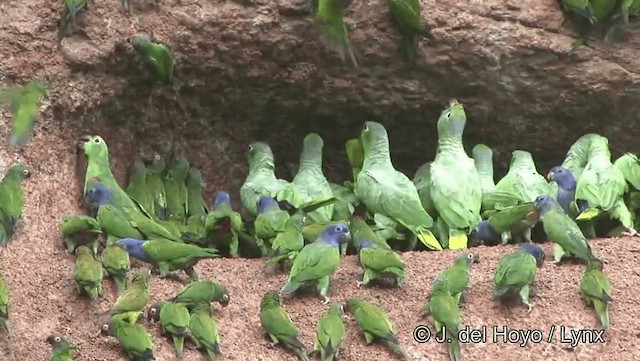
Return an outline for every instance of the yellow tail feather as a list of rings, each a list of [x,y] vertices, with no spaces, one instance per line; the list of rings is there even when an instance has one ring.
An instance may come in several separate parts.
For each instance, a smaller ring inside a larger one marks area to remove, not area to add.
[[[449,237],[449,241],[448,248],[452,250],[455,250],[466,249],[468,245],[468,239],[467,234],[461,231],[451,231]]]
[[[601,213],[600,210],[593,208],[588,208],[579,215],[576,218],[577,221],[590,220],[596,217]]]
[[[434,235],[428,230],[424,230],[416,234],[417,238],[428,248],[434,250],[443,250],[442,246],[440,244]]]

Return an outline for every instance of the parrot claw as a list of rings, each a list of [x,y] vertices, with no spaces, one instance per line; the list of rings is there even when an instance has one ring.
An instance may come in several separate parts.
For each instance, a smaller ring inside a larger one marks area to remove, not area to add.
[[[326,305],[330,302],[330,298],[329,298],[325,296],[323,296],[323,304]]]
[[[363,284],[364,286],[364,282],[361,281],[357,281],[356,284],[358,288],[362,287]]]
[[[622,235],[625,236],[634,237],[632,236],[637,236],[640,234],[633,228],[626,228],[628,229],[624,232],[622,232]]]
[[[533,304],[527,301],[524,301],[523,299],[523,303],[527,308],[529,313],[530,311],[531,313],[533,306]]]

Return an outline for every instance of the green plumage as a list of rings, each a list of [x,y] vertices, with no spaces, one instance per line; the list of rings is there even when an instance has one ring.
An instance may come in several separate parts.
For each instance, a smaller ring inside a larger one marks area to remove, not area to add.
[[[467,247],[468,235],[481,219],[480,210],[482,203],[482,189],[478,172],[473,159],[468,156],[463,147],[462,138],[467,120],[464,107],[453,98],[449,106],[442,111],[437,123],[438,139],[438,145],[435,159],[431,165],[431,198],[438,213],[448,228],[448,242],[440,241],[450,249],[463,249]]]
[[[73,32],[77,26],[77,19],[81,13],[87,10],[88,6],[86,0],[64,0],[64,5],[63,10],[59,24],[58,35],[58,41],[61,41],[63,37],[67,35],[69,32]]]
[[[76,261],[74,271],[74,278],[78,292],[88,295],[94,303],[102,293],[102,288],[103,272],[102,265],[99,261],[95,260],[91,249],[85,246],[79,246],[75,251]]]
[[[205,228],[208,239],[219,249],[224,247],[228,247],[230,257],[239,257],[239,247],[240,235],[244,235],[243,239],[250,238],[247,233],[244,223],[240,214],[232,209],[231,203],[225,202],[213,207],[215,208],[207,214],[205,221]]]
[[[470,275],[473,263],[478,262],[479,258],[476,254],[470,253],[463,253],[457,257],[453,265],[445,269],[439,274],[434,283],[432,288],[432,292],[435,290],[443,290],[447,291],[456,299],[456,303],[460,302],[464,291],[469,287]]]
[[[119,295],[111,309],[104,313],[109,313],[110,316],[119,316],[119,320],[126,321],[132,324],[136,323],[139,316],[149,300],[150,296],[149,289],[150,272],[147,270],[142,270],[133,274],[130,284],[123,293]]]
[[[434,321],[436,332],[444,332],[451,341],[446,343],[449,356],[451,361],[461,361],[462,357],[458,335],[460,330],[461,318],[458,299],[445,289],[434,287],[428,302],[425,308],[425,314],[431,315]]]
[[[360,243],[360,248],[358,254],[358,259],[360,264],[364,270],[362,281],[357,285],[368,285],[373,281],[390,281],[393,286],[399,287],[402,281],[406,276],[405,270],[406,266],[400,254],[393,250],[384,248],[371,241],[367,242]],[[362,247],[364,243],[366,246]]]
[[[147,184],[147,169],[144,163],[140,160],[136,160],[131,167],[128,178],[128,184],[125,192],[141,207],[149,214],[151,215],[155,214],[154,201],[153,195]]]
[[[294,260],[300,251],[304,247],[303,226],[305,217],[300,214],[296,214],[288,219],[283,232],[279,233],[274,240],[271,247],[271,252],[268,260],[265,265],[265,267],[271,267],[286,260]]]
[[[111,240],[115,240],[123,238],[129,238],[144,239],[144,237],[140,231],[135,227],[132,224],[119,209],[109,204],[100,206],[98,210],[96,217],[101,229]]]
[[[126,322],[119,317],[114,316],[109,323],[104,325],[102,329],[102,333],[113,336],[118,340],[121,347],[132,361],[146,361],[155,360],[153,353],[153,342],[151,336],[142,324],[133,322],[133,323]]]
[[[580,292],[585,301],[594,308],[598,317],[600,324],[603,329],[608,329],[610,325],[609,307],[608,305],[611,300],[612,287],[608,278],[604,272],[603,274],[603,266],[602,262],[598,260],[589,262],[582,277],[580,285]]]
[[[309,361],[305,347],[298,338],[299,334],[298,329],[281,305],[281,301],[280,297],[276,291],[267,291],[263,297],[260,306],[260,322],[263,329],[273,344],[279,344],[293,351],[297,356],[299,360],[305,361]]]
[[[276,237],[280,233],[285,231],[285,228],[290,216],[288,212],[280,208],[276,202],[268,205],[261,213],[257,215],[254,224],[254,229],[255,237],[265,242],[271,243],[272,239]]]
[[[202,195],[205,184],[202,178],[201,172],[195,168],[190,168],[186,183],[187,191],[187,213],[188,217],[192,217],[196,216],[199,217],[206,216],[208,210]]]
[[[135,228],[143,235],[142,239],[159,238],[177,242],[181,242],[182,240],[179,234],[175,234],[171,232],[164,226],[134,209],[124,205],[121,210],[123,215],[129,222]]]
[[[437,219],[437,212],[433,203],[431,196],[431,178],[431,166],[432,162],[427,162],[418,168],[413,178],[413,182],[418,192],[419,197],[422,206],[432,218]]]
[[[276,178],[275,173],[275,160],[271,149],[268,144],[261,142],[257,142],[250,145],[248,154],[249,172],[240,190],[241,201],[245,209],[253,216],[257,216],[257,202],[262,196],[274,197],[288,185],[286,181]]]
[[[321,26],[323,34],[322,38],[325,45],[331,50],[335,51],[340,57],[343,63],[347,55],[354,67],[358,66],[356,58],[350,42],[348,29],[343,19],[343,14],[350,2],[342,0],[317,0],[317,7],[315,17],[316,22]]]
[[[190,307],[204,303],[208,304],[212,301],[215,301],[226,307],[231,299],[224,285],[214,281],[193,281],[186,285],[171,301],[175,303],[179,303],[184,304]]]
[[[152,161],[147,166],[146,182],[147,188],[151,194],[153,201],[154,216],[163,220],[168,217],[166,193],[162,179],[166,166],[166,161],[160,154],[154,154]]]
[[[428,247],[434,249],[443,249],[429,230],[433,225],[433,220],[422,207],[415,185],[407,176],[395,169],[392,163],[389,150],[389,142],[387,132],[382,124],[374,122],[366,122],[362,130],[360,138],[364,151],[364,161],[362,169],[358,174],[354,190],[356,195],[371,213],[379,213],[399,223],[412,232]]]
[[[82,215],[75,215],[73,216],[67,216],[63,218],[60,224],[60,228],[66,244],[66,248],[68,252],[73,253],[78,246],[89,246],[95,256],[97,255],[98,245],[98,239],[102,232],[98,221],[94,218]]]
[[[388,6],[393,21],[400,31],[401,39],[399,48],[407,62],[412,63],[415,61],[416,54],[419,41],[419,36],[424,35],[431,37],[430,31],[425,26],[422,22],[421,15],[421,8],[419,0],[388,0]]]
[[[542,264],[531,254],[520,249],[501,257],[496,267],[493,281],[494,287],[493,296],[500,299],[513,296],[515,293],[519,296],[523,304],[527,306],[530,311],[532,307],[529,301],[530,291],[531,284],[534,282],[537,271],[537,267]]]
[[[0,232],[0,246],[7,246],[11,239],[15,231],[18,222],[22,217],[25,208],[24,193],[22,181],[30,176],[30,172],[21,164],[17,163],[6,170],[5,174],[0,182],[0,214],[1,230],[5,232]]]
[[[141,36],[134,36],[131,41],[134,48],[140,55],[143,59],[148,70],[155,81],[164,84],[170,84],[173,78],[174,62],[173,56],[170,49],[165,45],[152,40],[147,39]]]
[[[332,189],[332,194],[338,200],[334,204],[334,209],[332,217],[332,221],[342,221],[350,218],[359,202],[358,198],[355,195],[351,189],[345,186],[333,183],[329,183]]]
[[[161,278],[165,277],[171,272],[179,270],[184,270],[190,276],[192,280],[197,280],[198,276],[195,271],[194,267],[200,259],[218,258],[217,249],[201,248],[197,246],[165,240],[149,240],[143,243],[142,248],[146,254],[158,268]]]
[[[190,336],[197,348],[205,349],[209,361],[217,361],[219,356],[221,356],[220,341],[220,337],[217,323],[210,313],[209,303],[199,303],[192,307],[189,326],[191,332]]]
[[[10,297],[8,285],[2,273],[0,271],[0,325],[10,336],[12,333],[12,326],[10,320],[10,312],[11,306],[10,301]]]
[[[345,310],[354,316],[358,325],[363,332],[365,341],[368,345],[375,341],[379,341],[386,345],[390,349],[404,360],[408,359],[406,354],[395,335],[394,328],[383,310],[376,306],[357,298],[350,298],[346,303]]]
[[[12,129],[9,138],[9,143],[15,147],[22,147],[28,142],[33,132],[36,119],[39,112],[40,103],[47,94],[47,88],[44,83],[37,81],[31,81],[23,85],[0,89],[0,103],[9,103],[11,107],[12,119]]]
[[[169,167],[163,182],[167,200],[167,207],[169,218],[174,219],[178,222],[183,223],[186,217],[187,211],[187,192],[186,181],[188,177],[190,165],[186,158],[178,156]]]
[[[51,335],[47,337],[47,341],[52,347],[52,351],[50,361],[73,361],[73,350],[75,346],[72,342],[60,336],[56,335]]]
[[[338,304],[335,304],[330,307],[328,311],[318,322],[316,330],[316,337],[314,345],[314,352],[320,354],[320,359],[323,361],[338,361],[339,353],[343,340],[345,332],[345,326],[343,320],[342,306]]]
[[[102,265],[107,274],[113,279],[118,295],[122,294],[125,290],[127,286],[127,274],[130,269],[130,256],[124,249],[114,244],[108,244],[102,252],[101,257]]]
[[[472,150],[472,155],[480,180],[482,195],[496,191],[496,185],[494,180],[493,159],[493,152],[491,148],[483,144],[477,144]]]
[[[182,304],[171,303],[164,301],[159,301],[154,306],[149,309],[149,318],[153,319],[160,322],[163,335],[171,336],[177,360],[181,360],[183,356],[184,340],[189,334],[190,330],[189,326],[191,317],[187,308]]]

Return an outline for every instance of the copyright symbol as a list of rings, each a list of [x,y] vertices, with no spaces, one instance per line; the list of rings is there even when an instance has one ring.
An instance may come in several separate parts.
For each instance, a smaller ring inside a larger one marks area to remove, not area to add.
[[[425,343],[429,341],[431,337],[431,332],[428,326],[423,325],[419,325],[414,329],[413,334],[413,338],[416,342],[421,343]]]

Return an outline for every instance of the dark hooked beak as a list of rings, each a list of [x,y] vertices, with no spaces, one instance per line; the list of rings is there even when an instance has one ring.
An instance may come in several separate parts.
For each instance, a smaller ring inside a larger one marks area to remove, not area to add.
[[[90,140],[92,136],[90,135],[84,135],[80,137],[80,141],[85,142]]]
[[[480,261],[480,256],[478,254],[474,254],[474,258],[473,263],[479,263]]]
[[[550,171],[547,175],[547,180],[550,181],[554,181],[555,179],[555,173],[552,171]]]

